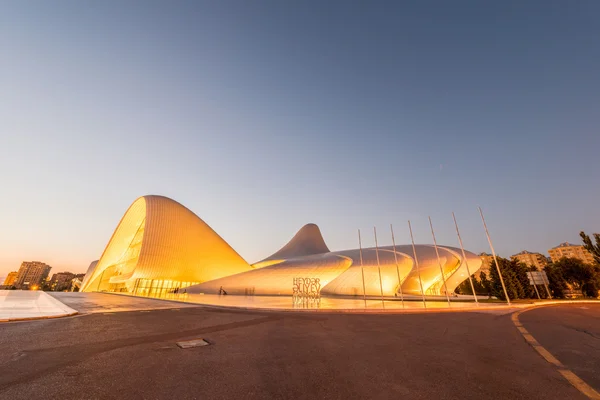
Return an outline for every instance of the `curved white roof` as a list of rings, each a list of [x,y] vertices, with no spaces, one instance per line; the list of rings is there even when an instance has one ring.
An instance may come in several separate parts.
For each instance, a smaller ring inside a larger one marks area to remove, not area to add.
[[[202,282],[253,269],[250,265],[201,219],[188,209],[179,203],[163,196],[144,196],[139,198],[130,206],[116,229],[90,278],[81,289],[83,291],[110,290],[117,285],[126,286],[128,292],[137,279],[185,282]]]

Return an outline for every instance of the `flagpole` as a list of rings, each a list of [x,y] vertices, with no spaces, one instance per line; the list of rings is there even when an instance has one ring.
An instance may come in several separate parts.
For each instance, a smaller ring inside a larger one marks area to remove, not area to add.
[[[434,246],[438,263],[440,270],[444,286],[448,304],[449,308],[450,306],[450,300],[447,286],[442,265],[441,264],[437,243],[432,224],[431,216],[428,217],[431,230],[434,243]]]
[[[469,279],[473,294],[475,302],[476,302],[477,306],[479,306],[478,300],[475,291],[473,281],[468,264],[468,263],[461,236],[459,230],[455,216],[454,212],[452,212],[452,214],[456,229],[462,253],[463,259],[464,262],[467,269],[467,272],[469,276]]]
[[[398,281],[401,298],[402,306],[404,309],[405,307],[403,295],[402,284],[400,276],[399,267],[397,257],[395,240],[393,228],[392,224],[390,224],[391,233],[392,237],[393,245],[393,249],[395,262],[398,276]]]
[[[539,294],[534,276],[533,271],[529,271],[530,273],[531,279],[533,283],[534,288],[538,298],[538,300],[541,300],[541,298]],[[537,272],[537,271],[538,270],[534,271]]]
[[[376,256],[378,269],[380,284],[381,298],[382,304],[382,308],[385,308],[384,301],[383,291],[382,287],[382,283],[381,272],[379,255],[376,228],[375,226],[373,227],[374,233],[375,242],[376,250]]]
[[[410,219],[408,222],[411,239],[412,245],[415,264],[417,271],[420,285],[424,308],[427,308],[425,298],[422,282],[419,268],[417,255],[411,226]]]
[[[543,268],[542,267],[540,273],[541,271],[542,282],[544,286],[548,296],[548,299],[552,299],[549,289],[546,282],[547,282],[547,275]]]
[[[547,293],[549,299],[552,299],[552,297],[549,290],[548,286],[546,282],[546,279],[544,279],[544,275],[542,275],[542,280]],[[541,271],[544,272],[546,271]],[[546,276],[547,278],[547,275]]]
[[[364,305],[366,309],[367,307],[366,296],[366,292],[364,276],[363,256],[362,255],[362,245],[361,240],[360,229],[358,229],[359,250],[360,260],[362,279],[363,289],[363,293]]]
[[[511,306],[510,298],[509,298],[500,269],[495,251],[492,244],[491,240],[485,220],[482,211],[481,207],[478,207],[482,220],[486,234],[488,242],[490,246],[499,277],[503,288],[504,294],[505,294],[508,306]]]

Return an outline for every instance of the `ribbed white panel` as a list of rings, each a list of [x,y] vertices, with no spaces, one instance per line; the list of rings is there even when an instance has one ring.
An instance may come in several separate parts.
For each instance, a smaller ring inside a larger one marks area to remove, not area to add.
[[[381,284],[384,296],[392,296],[398,292],[398,269],[402,282],[403,294],[421,295],[418,275],[412,255],[412,245],[401,245],[396,247],[398,266],[397,270],[392,246],[379,247],[380,268],[377,265],[375,248],[363,249],[363,272],[360,267],[360,254],[358,249],[334,252],[311,256],[293,258],[273,265],[193,286],[188,289],[188,293],[200,293],[215,294],[222,287],[230,294],[247,294],[266,295],[291,294],[294,277],[311,278],[320,278],[322,286],[322,294],[333,295],[362,295],[363,291],[362,275],[364,270],[366,294],[370,296],[377,296],[381,294],[379,271],[381,271]],[[417,254],[424,291],[430,290],[430,294],[442,295],[443,285],[438,261],[433,245],[415,245]],[[461,259],[452,248],[438,247],[443,270],[448,279],[455,275]],[[452,290],[456,287],[449,284],[447,289]],[[471,253],[467,253],[468,257],[478,257]],[[473,263],[473,269],[480,265]],[[454,284],[454,280],[448,282]]]
[[[440,294],[439,288],[443,285],[440,269],[434,247],[430,245],[416,245],[417,254],[417,258],[419,262],[419,271],[414,267],[402,285],[402,292],[409,294],[421,294],[421,288],[419,285],[419,272],[423,283],[423,289],[426,294],[437,283],[438,289],[435,293],[430,294]],[[447,273],[457,267],[460,260],[452,254],[438,246],[442,268]],[[403,245],[395,248],[413,256],[412,245]]]
[[[96,261],[91,262],[82,281],[82,283],[81,287],[82,287],[87,284],[96,268],[99,260],[94,260]]]
[[[443,248],[454,253],[461,261],[460,266],[448,277],[446,282],[449,292],[452,293],[458,285],[470,277],[467,271],[467,264],[468,262],[468,270],[471,274],[475,274],[480,268],[482,264],[481,258],[475,254],[469,252],[465,252],[467,259],[467,263],[462,259],[462,253],[461,249],[447,246],[443,246]],[[438,246],[438,248],[442,248]]]
[[[221,286],[229,294],[253,294],[292,295],[293,278],[319,278],[321,283],[322,287],[348,269],[352,263],[351,259],[331,253],[323,255],[315,255],[292,259],[278,264],[207,282],[187,288],[188,293],[218,293]]]
[[[145,196],[136,200],[126,212],[114,233],[88,282],[82,287],[82,291],[108,290],[110,283],[119,282],[126,278],[126,287],[131,290],[136,279],[155,279],[185,282],[203,282],[253,269],[228,244],[205,223],[192,212],[173,200],[160,196]]]
[[[180,204],[168,198],[159,196],[146,196],[147,212],[143,246],[133,278],[158,279],[166,279],[178,281],[191,281],[202,282],[234,274],[252,269],[248,263],[215,232],[208,225],[192,212]]]
[[[322,290],[322,294],[339,295],[363,295],[363,290],[362,277],[364,273],[366,295],[373,296],[377,296],[381,294],[382,287],[384,296],[393,296],[398,287],[398,271],[402,280],[412,270],[412,258],[402,253],[397,251],[396,256],[398,263],[398,270],[396,267],[393,251],[390,247],[381,247],[379,251],[380,266],[378,269],[376,250],[373,248],[367,248],[362,250],[363,266],[361,270],[360,255],[359,250],[349,250],[332,253],[350,257],[353,261],[353,266],[332,281]],[[381,271],[381,288],[380,287],[380,276],[379,271]]]
[[[99,290],[101,281],[107,281],[111,276],[105,276],[104,272],[111,267],[119,262],[125,254],[138,229],[143,222],[146,215],[146,202],[144,197],[140,197],[132,204],[124,215],[112,236],[97,265],[89,280],[81,287],[81,292]]]

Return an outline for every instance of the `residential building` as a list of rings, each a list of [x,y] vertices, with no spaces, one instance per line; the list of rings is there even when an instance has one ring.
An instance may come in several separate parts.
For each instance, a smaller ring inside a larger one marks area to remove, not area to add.
[[[581,245],[572,244],[568,242],[564,242],[548,251],[553,262],[557,261],[564,257],[571,258],[575,258],[589,264],[593,264],[594,260],[593,255],[588,251]]]
[[[511,256],[511,260],[515,261],[520,262],[526,265],[535,267],[539,270],[541,270],[548,264],[547,259],[545,256],[539,253],[531,252],[525,250],[521,252]]]
[[[23,289],[25,290],[30,289],[35,290],[40,288],[45,282],[52,267],[42,262],[36,261],[29,262],[25,261],[20,266],[14,285],[17,289]]]
[[[12,272],[10,272],[5,279],[3,285],[7,287],[9,287],[13,286],[17,278],[18,271],[14,271]]]
[[[55,291],[65,291],[70,289],[71,285],[71,281],[75,278],[75,274],[68,272],[61,272],[53,274],[48,286],[50,290]]]
[[[480,274],[482,272],[484,272],[489,279],[490,275],[490,269],[494,262],[493,255],[483,252],[478,255],[480,258],[482,262],[481,267],[475,274],[476,279],[479,280]]]

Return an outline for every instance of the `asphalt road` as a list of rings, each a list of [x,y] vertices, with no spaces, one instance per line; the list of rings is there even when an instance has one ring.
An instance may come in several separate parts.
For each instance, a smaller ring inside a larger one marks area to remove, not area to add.
[[[316,314],[235,312],[204,309],[200,307],[184,307],[177,309],[90,314],[60,319],[0,324],[0,399],[227,399],[231,398],[272,399],[294,398],[369,399],[407,398],[412,399],[584,399],[582,395],[526,343],[507,315],[472,313],[393,315]],[[545,345],[543,335],[538,333],[560,323],[571,310],[554,307],[522,313],[522,323]],[[175,342],[203,337],[212,345],[182,350]],[[594,352],[587,351],[585,355],[598,365],[597,343]],[[600,309],[590,307],[586,312],[597,321]],[[550,348],[561,340],[557,339],[547,339]]]
[[[566,306],[554,306],[538,308],[521,314],[519,318],[524,327],[535,337],[538,342],[561,362],[567,368],[573,372],[600,393],[600,304],[574,304]]]

